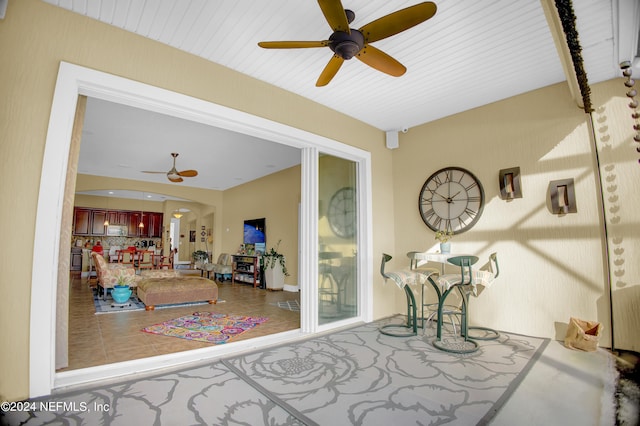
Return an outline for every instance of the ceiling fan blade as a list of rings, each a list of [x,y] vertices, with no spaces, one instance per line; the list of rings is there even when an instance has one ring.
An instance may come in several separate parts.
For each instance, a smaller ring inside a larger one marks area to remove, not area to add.
[[[329,45],[329,40],[323,41],[267,41],[259,42],[258,45],[263,48],[280,49],[303,48],[312,48],[325,47]]]
[[[402,75],[406,72],[406,67],[392,57],[380,50],[370,45],[365,45],[364,47],[356,56],[359,60],[373,68],[392,76],[398,77]]]
[[[180,177],[174,178],[167,176],[170,181],[173,182],[181,182],[184,180]]]
[[[334,54],[324,69],[316,82],[316,86],[319,87],[327,85],[333,78],[336,74],[342,65],[344,61],[344,59]]]
[[[435,15],[437,8],[434,2],[425,2],[394,12],[369,23],[365,25],[359,30],[364,36],[366,43],[374,42],[399,33],[423,22],[429,19]]]
[[[160,171],[141,171],[142,173],[159,174],[165,174],[168,172]]]
[[[195,170],[183,170],[185,171],[181,171],[177,172],[178,175],[184,177],[194,177],[198,175],[198,172]]]
[[[350,34],[349,22],[344,9],[340,0],[318,0],[319,5],[325,17],[331,28],[335,31],[341,31]]]

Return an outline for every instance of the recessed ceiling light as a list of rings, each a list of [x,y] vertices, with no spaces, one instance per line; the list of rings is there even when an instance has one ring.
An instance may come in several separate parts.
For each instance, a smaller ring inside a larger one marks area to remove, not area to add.
[[[131,166],[126,164],[118,164],[117,167],[124,168],[131,168]]]

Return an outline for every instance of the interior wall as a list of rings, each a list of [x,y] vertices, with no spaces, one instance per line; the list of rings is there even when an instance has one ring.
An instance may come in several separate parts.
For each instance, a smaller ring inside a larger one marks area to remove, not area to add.
[[[400,135],[400,148],[395,152],[393,181],[395,192],[396,253],[402,254],[412,250],[436,250],[434,234],[422,221],[418,211],[418,194],[426,178],[435,171],[446,166],[461,166],[473,172],[483,184],[486,202],[481,218],[471,230],[455,236],[452,240],[452,252],[473,253],[480,257],[480,265],[485,264],[490,253],[498,252],[500,275],[495,284],[471,300],[470,323],[526,334],[563,340],[570,316],[601,322],[604,326],[600,345],[611,346],[608,279],[603,248],[604,234],[600,210],[595,157],[588,116],[572,103],[566,84],[562,83],[420,126]],[[578,213],[559,215],[551,213],[548,193],[549,181],[567,178],[575,179]],[[499,198],[499,169],[520,166],[523,198],[506,201]],[[629,349],[637,348],[637,333],[618,323],[634,318],[631,324],[637,324],[638,313],[625,308],[617,314],[616,342]],[[628,115],[606,114],[611,123],[616,125]],[[636,271],[624,278],[628,285],[639,282]],[[612,91],[607,91],[597,100],[601,104],[609,100]],[[624,245],[638,245],[631,233]],[[631,171],[636,181],[640,175],[640,166]],[[631,197],[618,201],[625,204]]]
[[[392,218],[391,208],[382,191],[388,188],[390,177],[390,154],[384,147],[384,132],[295,95],[173,48],[47,4],[38,0],[22,0],[17,2],[9,2],[5,18],[0,21],[0,76],[1,117],[0,136],[0,153],[3,163],[0,173],[0,194],[8,201],[0,206],[0,230],[11,249],[0,258],[2,273],[0,289],[0,324],[12,324],[12,327],[0,327],[0,342],[11,342],[12,350],[0,352],[0,400],[16,400],[29,397],[29,347],[31,272],[33,267],[34,229],[43,156],[53,94],[60,61],[66,61],[223,105],[273,120],[370,151],[372,156],[373,180],[373,209],[385,219]],[[393,237],[382,225],[392,222],[381,222],[374,216],[374,253],[382,251],[381,243],[389,244]],[[188,199],[215,205],[220,194],[190,189]],[[374,298],[374,314],[379,317],[395,312],[395,306],[376,294]],[[99,181],[87,189],[107,189]],[[374,288],[380,288],[381,280],[377,274],[374,279]],[[52,318],[42,318],[43,328],[52,322]],[[221,220],[216,222],[216,231],[221,230]],[[131,183],[129,189],[135,189],[135,184]]]
[[[266,250],[274,249],[280,240],[278,251],[285,255],[287,268],[291,276],[285,277],[285,283],[294,286],[298,285],[297,269],[298,261],[298,210],[301,198],[301,166],[295,166],[270,175],[256,181],[237,186],[224,192],[224,211],[222,217],[222,252],[226,253],[235,254],[243,242],[244,228],[244,220],[252,219],[265,218],[266,238]]]

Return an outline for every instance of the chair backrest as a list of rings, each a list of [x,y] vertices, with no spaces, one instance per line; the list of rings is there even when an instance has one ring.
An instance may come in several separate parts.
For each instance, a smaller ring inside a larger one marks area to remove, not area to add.
[[[148,250],[142,252],[142,257],[140,260],[141,263],[147,263],[151,264],[152,262],[152,256],[153,252]]]
[[[492,271],[494,274],[494,278],[497,278],[499,274],[499,267],[498,262],[497,255],[496,251],[489,256],[489,259],[491,263],[491,267]]]
[[[457,266],[460,266],[461,272],[461,285],[465,285],[472,284],[473,282],[472,265],[476,263],[480,259],[475,256],[454,256],[446,260],[450,263]]]
[[[119,252],[118,263],[133,263],[133,253],[127,250],[123,250]]]
[[[233,262],[232,256],[230,254],[226,253],[221,253],[218,258],[217,265],[231,266]]]
[[[99,274],[100,270],[102,270],[106,269],[106,262],[103,256],[100,254],[96,252],[91,252],[91,255],[94,260],[94,263]]]
[[[382,256],[382,258],[380,270],[381,275],[386,278],[390,278],[389,277],[386,273],[385,275],[385,264],[392,259],[392,256],[385,253],[383,253]]]

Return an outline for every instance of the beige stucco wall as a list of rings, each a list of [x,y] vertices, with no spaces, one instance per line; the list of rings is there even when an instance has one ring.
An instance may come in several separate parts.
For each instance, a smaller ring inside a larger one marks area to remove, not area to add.
[[[610,346],[610,312],[596,174],[594,169],[595,155],[586,114],[572,103],[567,86],[563,83],[420,126],[400,135],[400,148],[393,153],[393,183],[395,198],[395,253],[400,256],[411,250],[435,249],[434,233],[425,226],[418,213],[418,194],[425,180],[435,171],[446,166],[461,166],[473,172],[484,185],[486,204],[481,218],[472,229],[452,238],[452,252],[478,254],[482,266],[491,252],[498,252],[500,275],[496,284],[471,301],[471,323],[532,335],[563,339],[570,316],[603,322],[604,328],[601,344]],[[638,270],[631,260],[639,257],[637,213],[640,197],[632,193],[633,183],[638,181],[640,171],[630,139],[633,131],[629,111],[620,110],[620,105],[625,106],[623,84],[619,81],[595,86],[596,126],[608,135],[606,141],[616,149],[606,149],[605,160],[616,164],[609,174],[615,176],[619,194],[615,204],[620,207],[615,232],[619,240],[614,250],[624,249],[624,254],[619,256],[625,263],[623,276],[614,285],[616,347],[639,350]],[[575,178],[578,213],[559,216],[550,213],[548,197],[549,180]],[[507,202],[499,198],[498,170],[518,166],[522,175],[523,198]]]
[[[0,258],[1,277],[0,294],[0,342],[10,342],[11,350],[0,351],[0,400],[26,398],[29,393],[29,340],[30,296],[33,243],[40,175],[48,122],[59,63],[65,61],[143,82],[261,116],[368,150],[372,153],[372,164],[376,174],[373,182],[374,208],[388,218],[392,217],[391,206],[384,202],[379,184],[390,180],[390,154],[384,146],[384,133],[369,126],[300,97],[172,48],[46,4],[37,0],[22,0],[9,3],[5,19],[0,21],[0,100],[0,157],[3,163],[0,169],[0,193],[5,201],[0,208],[0,230],[8,247]],[[393,312],[395,308],[389,303],[378,304],[374,308],[377,316]],[[375,223],[374,252],[382,251],[375,236],[384,234],[382,223]],[[376,276],[374,286],[381,287],[381,280]]]
[[[243,241],[244,220],[266,218],[266,244],[267,252],[271,247],[275,248],[280,240],[278,251],[285,255],[287,267],[290,276],[285,277],[285,283],[294,286],[299,284],[297,276],[298,264],[298,212],[301,194],[301,166],[295,166],[254,181],[224,191],[224,209],[222,217],[222,252],[235,254]]]

